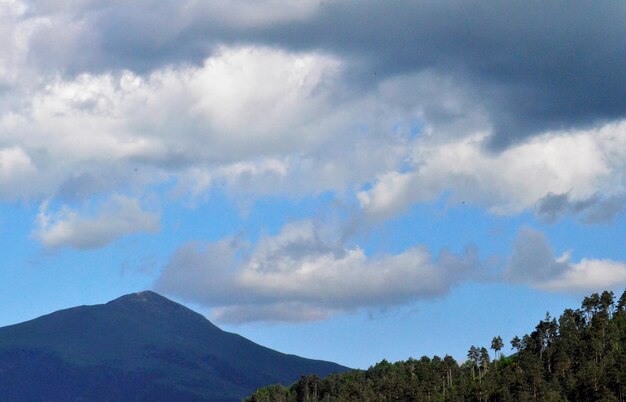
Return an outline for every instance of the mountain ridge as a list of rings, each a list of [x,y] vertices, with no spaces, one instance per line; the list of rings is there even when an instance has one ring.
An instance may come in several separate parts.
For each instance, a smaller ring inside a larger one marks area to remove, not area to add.
[[[53,312],[25,322],[0,328],[0,396],[17,395],[19,389],[11,389],[11,384],[41,391],[30,396],[28,400],[43,401],[46,393],[56,393],[54,385],[36,374],[42,370],[64,372],[70,383],[63,383],[64,379],[58,379],[65,389],[61,400],[80,400],[115,401],[166,400],[230,401],[239,400],[260,386],[275,383],[288,384],[298,379],[300,375],[314,373],[322,376],[348,369],[335,363],[284,354],[257,344],[239,335],[223,331],[200,314],[153,291],[143,291],[122,296],[103,304],[80,306]],[[111,400],[105,395],[95,395],[86,388],[77,385],[81,377],[88,378],[93,389],[107,389],[107,385],[117,396]],[[38,380],[29,380],[26,374]],[[159,399],[160,394],[169,396]],[[74,388],[74,395],[68,394]]]

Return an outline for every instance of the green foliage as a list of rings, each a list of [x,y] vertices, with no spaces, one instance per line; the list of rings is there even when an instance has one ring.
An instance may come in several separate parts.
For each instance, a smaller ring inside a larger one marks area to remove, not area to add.
[[[258,390],[251,396],[245,399],[246,402],[287,402],[289,397],[289,389],[279,384],[278,384],[265,387]]]
[[[450,356],[414,359],[393,363],[384,360],[364,371],[356,370],[334,375],[321,379],[316,376],[304,376],[288,389],[280,386],[272,386],[258,390],[248,401],[259,402],[420,401],[613,401],[626,402],[626,290],[616,303],[613,293],[609,291],[585,297],[579,310],[567,310],[557,319],[547,314],[530,334],[515,338],[510,342],[517,352],[509,357],[499,353],[505,344],[500,336],[493,337],[491,348],[497,357],[491,362],[487,348],[471,346],[467,354],[468,360],[460,365]]]

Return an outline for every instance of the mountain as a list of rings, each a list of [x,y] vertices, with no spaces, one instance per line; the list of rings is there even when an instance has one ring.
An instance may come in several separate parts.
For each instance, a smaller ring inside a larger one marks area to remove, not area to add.
[[[335,363],[308,359],[281,353],[254,343],[236,334],[223,331],[199,314],[154,292],[146,291],[124,296],[102,305],[82,306],[59,311],[23,323],[0,328],[0,401],[186,401],[238,401],[259,387],[275,383],[290,384],[304,374],[314,373],[323,376],[348,369]]]

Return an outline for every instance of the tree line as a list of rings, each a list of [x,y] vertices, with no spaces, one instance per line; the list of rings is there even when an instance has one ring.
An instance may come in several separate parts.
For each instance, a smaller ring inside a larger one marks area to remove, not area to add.
[[[500,336],[494,337],[491,343],[492,357],[486,347],[470,346],[465,362],[460,363],[450,356],[414,359],[392,363],[384,360],[366,370],[355,370],[322,378],[315,375],[306,375],[289,387],[274,385],[259,389],[244,401],[250,402],[429,401],[609,401],[626,402],[626,290],[618,300],[611,291],[584,297],[580,309],[566,309],[558,319],[547,313],[530,334],[514,337],[510,342],[515,352],[509,356],[502,354],[504,342]]]

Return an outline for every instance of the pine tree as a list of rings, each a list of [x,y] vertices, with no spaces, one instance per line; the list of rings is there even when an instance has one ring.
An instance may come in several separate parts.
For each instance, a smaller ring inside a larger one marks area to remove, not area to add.
[[[494,360],[498,360],[498,354],[499,352],[502,348],[504,346],[502,338],[499,336],[497,336],[492,339],[491,345],[491,349],[494,350]]]

